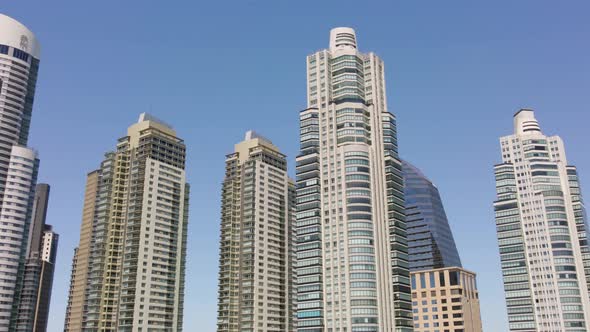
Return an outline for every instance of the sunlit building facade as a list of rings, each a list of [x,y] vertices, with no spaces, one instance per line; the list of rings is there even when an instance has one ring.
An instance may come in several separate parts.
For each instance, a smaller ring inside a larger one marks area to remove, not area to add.
[[[307,56],[307,108],[300,112],[300,151],[296,166],[297,184],[296,247],[297,259],[297,332],[365,332],[390,331],[403,332],[412,330],[412,319],[401,163],[398,154],[395,116],[387,110],[383,61],[373,53],[360,53],[357,48],[356,32],[350,28],[334,28],[330,34],[330,47]]]
[[[37,152],[26,147],[28,141],[40,56],[40,46],[34,34],[21,23],[3,14],[0,14],[0,210],[0,233],[5,234],[5,238],[0,243],[0,331],[15,331],[20,298],[22,290],[29,243],[29,233],[31,229],[35,189],[39,162]]]
[[[459,267],[442,268],[413,272],[411,277],[414,320],[414,332],[482,332],[482,323],[480,315],[480,305],[475,274]]]
[[[99,169],[88,177],[80,243],[73,261],[70,296],[64,330],[71,331],[182,331],[185,278],[185,269],[189,187],[186,182],[185,165],[186,148],[183,141],[169,125],[147,114],[142,114],[138,122],[129,127],[127,136],[120,138],[115,152],[107,153]],[[90,223],[91,236],[87,237]],[[72,296],[82,296],[81,300]]]
[[[502,137],[500,141],[502,162],[494,167],[496,182],[497,199],[494,205],[509,325],[510,331],[553,331],[580,332],[590,330],[590,306],[589,301],[590,255],[587,236],[588,226],[585,215],[577,171],[567,160],[563,141],[557,136],[547,136],[543,134],[532,110],[524,109],[514,115],[514,134]]]
[[[293,234],[294,184],[288,177],[286,156],[269,140],[250,130],[246,135],[245,140],[235,145],[235,151],[226,157],[226,170],[222,193],[222,205],[217,332],[266,332],[293,331],[294,323],[294,271]]]

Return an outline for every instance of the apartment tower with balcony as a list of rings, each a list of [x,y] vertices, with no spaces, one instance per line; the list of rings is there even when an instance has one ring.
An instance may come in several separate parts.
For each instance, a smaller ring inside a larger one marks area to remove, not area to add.
[[[35,94],[40,55],[40,46],[34,34],[24,25],[10,17],[0,13],[0,76],[0,233],[6,234],[0,244],[0,331],[16,331],[24,283],[25,267],[30,249],[34,200],[39,161],[37,152],[27,147]],[[22,306],[28,306],[27,298]]]
[[[115,151],[107,153],[99,169],[88,175],[82,220],[80,243],[75,252],[65,324],[65,331],[182,331],[185,278],[186,241],[188,221],[189,186],[186,182],[185,163],[186,149],[183,141],[169,125],[147,114],[142,114],[137,123],[129,127],[127,135],[119,139]]]
[[[46,224],[46,220],[49,198],[50,188],[49,184],[36,184],[33,213],[29,236],[27,255],[24,271],[22,289],[20,294],[16,325],[16,331],[24,331],[45,332],[47,328],[55,267],[59,235],[53,231],[52,225]]]
[[[286,156],[270,141],[250,130],[243,141],[235,145],[235,151],[226,157],[226,170],[222,193],[222,205],[217,332],[238,332],[253,331],[268,332],[293,331],[294,323],[294,261],[293,242],[294,184],[288,177]]]
[[[297,332],[343,332],[412,331],[412,315],[403,189],[402,166],[398,155],[396,117],[388,111],[386,95],[384,62],[374,53],[361,53],[358,49],[356,33],[352,28],[336,28],[331,31],[329,48],[307,56],[307,108],[300,112],[300,153],[297,157],[296,174],[297,205],[296,210],[297,298]]]
[[[514,115],[514,134],[500,138],[502,162],[494,167],[496,182],[497,199],[494,203],[499,247],[510,331],[548,331],[580,332],[590,330],[590,310],[589,295],[590,275],[590,254],[587,235],[588,229],[577,170],[567,161],[564,143],[559,136],[546,136],[542,131],[532,109],[522,109]]]

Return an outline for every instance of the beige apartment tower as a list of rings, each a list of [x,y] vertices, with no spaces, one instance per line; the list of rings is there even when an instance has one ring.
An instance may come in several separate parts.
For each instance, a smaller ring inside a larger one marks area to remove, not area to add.
[[[293,199],[294,186],[287,174],[287,158],[268,140],[251,131],[246,134],[245,140],[235,145],[235,152],[226,156],[226,171],[222,192],[222,204],[218,312],[217,332],[224,332],[278,332],[293,331],[294,326],[293,267],[294,258],[292,245],[293,233]]]
[[[81,331],[83,318],[83,310],[85,299],[86,281],[88,278],[88,264],[92,234],[92,227],[96,209],[97,192],[98,188],[99,171],[92,171],[87,176],[82,217],[82,221],[79,244],[75,251],[73,260],[69,294],[66,315],[65,326],[64,331]]]
[[[482,332],[482,325],[480,314],[480,308],[479,297],[476,284],[476,275],[472,272],[456,267],[425,270],[411,273],[413,309],[414,319],[414,332]]]
[[[99,169],[88,175],[80,241],[74,257],[67,313],[64,331],[106,332],[123,331],[135,332],[144,331],[182,331],[189,187],[185,175],[185,145],[170,126],[147,114],[142,114],[138,122],[129,127],[127,135],[118,140],[116,151],[107,153]]]

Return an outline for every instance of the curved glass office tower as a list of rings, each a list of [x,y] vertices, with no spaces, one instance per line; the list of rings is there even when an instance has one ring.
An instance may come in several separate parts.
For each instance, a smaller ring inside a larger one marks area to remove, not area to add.
[[[296,211],[298,297],[297,332],[337,331],[358,332],[412,331],[412,321],[401,165],[397,152],[396,121],[394,115],[387,110],[383,61],[373,53],[362,53],[358,51],[355,31],[350,28],[335,28],[330,33],[330,47],[307,57],[307,108],[300,113],[300,154],[297,158],[297,194]]]
[[[590,330],[590,305],[589,301],[590,255],[587,239],[588,228],[576,168],[567,162],[563,140],[557,136],[547,136],[543,134],[532,110],[524,109],[514,115],[514,134],[500,138],[502,163],[495,166],[497,199],[494,204],[498,238],[510,331],[552,331],[580,332]]]
[[[402,166],[404,178],[404,194],[406,206],[406,219],[410,264],[410,271],[415,271],[448,267],[462,267],[461,262],[438,189],[419,169],[404,160]]]

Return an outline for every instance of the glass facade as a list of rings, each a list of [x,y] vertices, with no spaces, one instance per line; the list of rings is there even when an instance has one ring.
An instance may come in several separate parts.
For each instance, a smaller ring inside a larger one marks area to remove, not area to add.
[[[402,166],[404,181],[404,192],[406,211],[406,221],[408,236],[408,247],[411,272],[415,271],[449,267],[462,267],[461,262],[438,189],[419,169],[406,161],[402,161]]]

